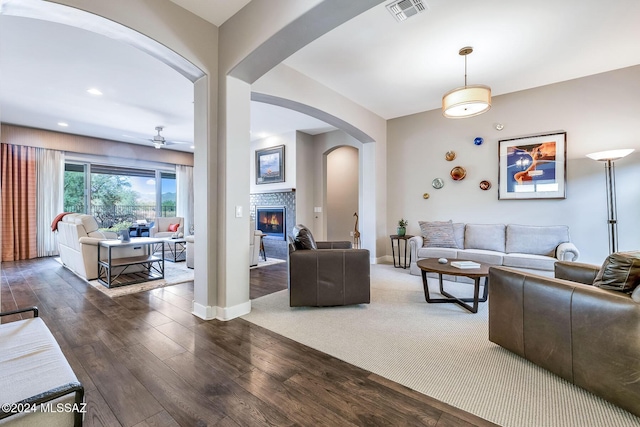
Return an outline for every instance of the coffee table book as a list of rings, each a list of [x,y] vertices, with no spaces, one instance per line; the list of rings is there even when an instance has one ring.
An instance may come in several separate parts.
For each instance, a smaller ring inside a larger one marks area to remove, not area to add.
[[[472,269],[479,268],[481,264],[471,261],[453,261],[449,264],[454,267],[461,269]]]

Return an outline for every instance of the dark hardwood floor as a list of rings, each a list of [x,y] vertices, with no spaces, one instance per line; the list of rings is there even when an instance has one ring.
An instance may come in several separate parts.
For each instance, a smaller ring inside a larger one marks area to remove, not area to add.
[[[288,264],[284,262],[250,270],[250,299],[254,299],[282,290],[287,289],[287,282]]]
[[[334,426],[367,425],[489,426],[493,424],[402,386],[240,319],[229,321],[203,321],[190,313],[193,294],[193,282],[111,299],[91,287],[51,259],[2,263],[2,311],[34,305],[39,306],[41,316],[51,330],[80,380],[85,386],[88,409],[84,426],[258,426],[267,425]],[[251,270],[251,298],[286,288],[286,263]]]

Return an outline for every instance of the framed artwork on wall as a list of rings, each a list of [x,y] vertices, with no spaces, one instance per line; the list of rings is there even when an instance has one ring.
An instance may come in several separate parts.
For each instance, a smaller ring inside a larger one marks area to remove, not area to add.
[[[498,198],[502,200],[509,199],[566,199],[566,132],[557,132],[509,139],[499,140],[499,185]]]
[[[283,182],[285,181],[285,171],[284,150],[285,146],[282,145],[259,150],[256,150],[255,164],[256,174],[256,184],[265,184]]]

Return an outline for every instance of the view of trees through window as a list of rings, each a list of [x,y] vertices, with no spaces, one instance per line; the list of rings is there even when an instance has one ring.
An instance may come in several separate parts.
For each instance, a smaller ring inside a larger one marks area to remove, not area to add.
[[[64,186],[64,210],[68,212],[87,213],[93,215],[102,228],[121,228],[126,227],[137,220],[153,221],[156,216],[176,216],[176,178],[175,173],[171,172],[138,169],[100,165],[67,163],[65,167]],[[160,184],[156,183],[156,176],[160,176]]]

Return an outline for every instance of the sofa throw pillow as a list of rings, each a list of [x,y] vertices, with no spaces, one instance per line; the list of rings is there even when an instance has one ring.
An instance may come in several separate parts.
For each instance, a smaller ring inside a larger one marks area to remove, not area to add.
[[[168,231],[173,232],[174,232],[178,231],[179,225],[180,224],[170,224],[168,227]]]
[[[423,247],[458,248],[455,238],[454,230],[452,220],[447,221],[432,221],[428,222],[424,221],[419,221],[419,224],[423,238]]]
[[[600,288],[618,291],[631,294],[640,283],[640,251],[633,251],[631,252],[619,252],[609,255],[604,262],[595,279],[593,285]]]
[[[293,227],[293,236],[296,248],[300,249],[317,250],[317,245],[310,230],[306,226],[299,224]]]

